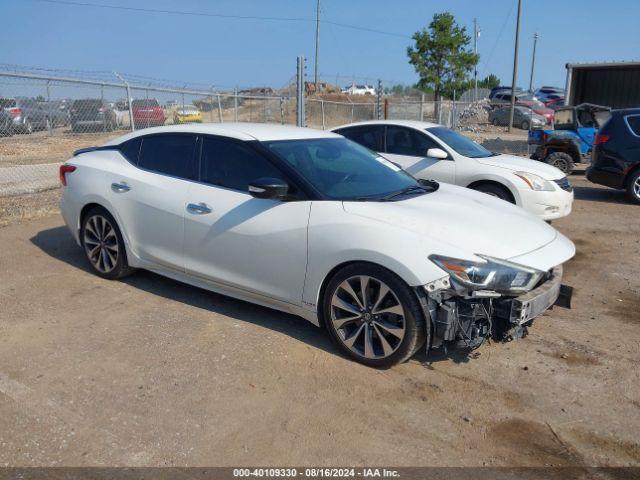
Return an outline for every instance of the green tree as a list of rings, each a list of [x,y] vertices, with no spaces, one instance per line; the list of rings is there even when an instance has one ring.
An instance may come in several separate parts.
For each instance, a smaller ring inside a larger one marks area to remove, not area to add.
[[[490,89],[499,86],[501,82],[499,78],[495,74],[491,74],[486,77],[478,80],[478,88],[486,88]],[[463,93],[474,89],[474,83],[473,79],[468,79],[463,82],[455,87],[456,98],[460,98]]]
[[[483,79],[478,81],[478,87],[481,88],[486,88],[491,89],[499,86],[501,82],[499,78],[494,74],[489,75]]]
[[[468,49],[471,40],[464,27],[458,26],[453,15],[447,12],[434,15],[429,27],[415,33],[412,37],[416,45],[407,48],[408,60],[414,67],[420,78],[418,87],[433,89],[435,96],[435,100],[440,100],[443,95],[451,97],[454,90],[458,91],[466,80],[469,73],[478,62],[479,56]]]

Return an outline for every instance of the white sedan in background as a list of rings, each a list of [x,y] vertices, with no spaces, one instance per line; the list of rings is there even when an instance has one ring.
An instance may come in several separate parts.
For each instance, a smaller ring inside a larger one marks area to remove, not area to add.
[[[373,367],[386,367],[410,358],[422,345],[476,348],[487,338],[510,339],[522,335],[534,319],[561,298],[562,265],[575,254],[573,243],[552,227],[513,205],[474,191],[435,182],[419,182],[392,163],[356,143],[330,132],[268,124],[207,124],[150,128],[128,134],[99,147],[83,149],[59,168],[62,187],[61,213],[97,276],[117,280],[141,267],[183,282],[304,317],[317,325],[324,325],[342,353]]]
[[[550,221],[569,215],[573,201],[573,188],[564,173],[551,165],[517,156],[493,153],[470,139],[446,127],[426,122],[385,120],[381,121],[360,122],[338,127],[332,130],[384,156],[418,179],[432,179],[465,187],[492,195],[515,204],[544,220]]]

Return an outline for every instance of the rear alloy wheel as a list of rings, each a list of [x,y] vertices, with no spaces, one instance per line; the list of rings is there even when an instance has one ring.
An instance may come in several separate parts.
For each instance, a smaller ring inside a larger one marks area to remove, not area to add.
[[[570,175],[574,169],[574,165],[573,158],[568,153],[562,152],[555,152],[546,157],[545,162],[559,169],[566,175]]]
[[[520,126],[522,130],[529,130],[529,122],[525,120],[521,123],[521,125]]]
[[[359,362],[373,367],[386,368],[408,359],[423,345],[427,335],[424,317],[414,292],[396,275],[378,266],[366,264],[353,264],[338,272],[329,283],[325,293],[323,305],[323,318],[333,340],[344,353]]]
[[[83,247],[86,255],[96,273],[103,278],[112,279],[122,278],[135,270],[128,266],[122,236],[113,217],[104,208],[96,207],[85,215],[80,234]]]
[[[32,134],[34,130],[33,126],[30,120],[26,119],[24,125],[24,132],[27,134]]]
[[[626,189],[627,197],[632,203],[640,204],[640,168],[631,175],[627,181],[627,187]]]

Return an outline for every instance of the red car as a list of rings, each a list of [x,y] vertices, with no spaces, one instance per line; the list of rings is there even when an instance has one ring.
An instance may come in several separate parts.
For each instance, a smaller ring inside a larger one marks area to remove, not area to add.
[[[134,122],[136,128],[143,128],[155,126],[160,126],[164,125],[166,118],[162,109],[157,100],[153,99],[132,100],[132,113]]]
[[[545,107],[541,102],[535,101],[524,100],[522,101],[517,101],[516,105],[526,106],[532,109],[534,113],[541,115],[546,118],[547,124],[551,124],[554,120],[555,110]]]

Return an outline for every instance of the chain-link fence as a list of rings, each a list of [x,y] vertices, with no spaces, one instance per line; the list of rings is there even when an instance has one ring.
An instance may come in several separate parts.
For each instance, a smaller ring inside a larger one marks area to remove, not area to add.
[[[197,123],[245,122],[288,124],[301,124],[313,128],[326,129],[354,122],[385,118],[389,119],[418,120],[440,124],[472,134],[482,132],[493,120],[491,112],[497,109],[485,98],[489,91],[479,91],[480,100],[470,101],[476,95],[462,94],[463,101],[444,100],[436,102],[429,95],[409,89],[399,92],[383,88],[380,81],[375,89],[369,85],[353,85],[345,90],[325,83],[317,86],[299,79],[297,91],[294,82],[279,90],[260,88],[225,90],[174,86],[136,81],[106,72],[94,78],[55,75],[41,68],[38,72],[0,71],[0,198],[0,219],[4,216],[7,204],[23,206],[35,192],[44,192],[57,187],[57,165],[69,158],[74,150],[100,144],[130,131],[161,125]],[[493,143],[493,150],[526,153],[526,142],[518,140],[510,143]],[[297,97],[303,100],[304,109],[297,109]],[[473,138],[482,142],[487,139]]]

